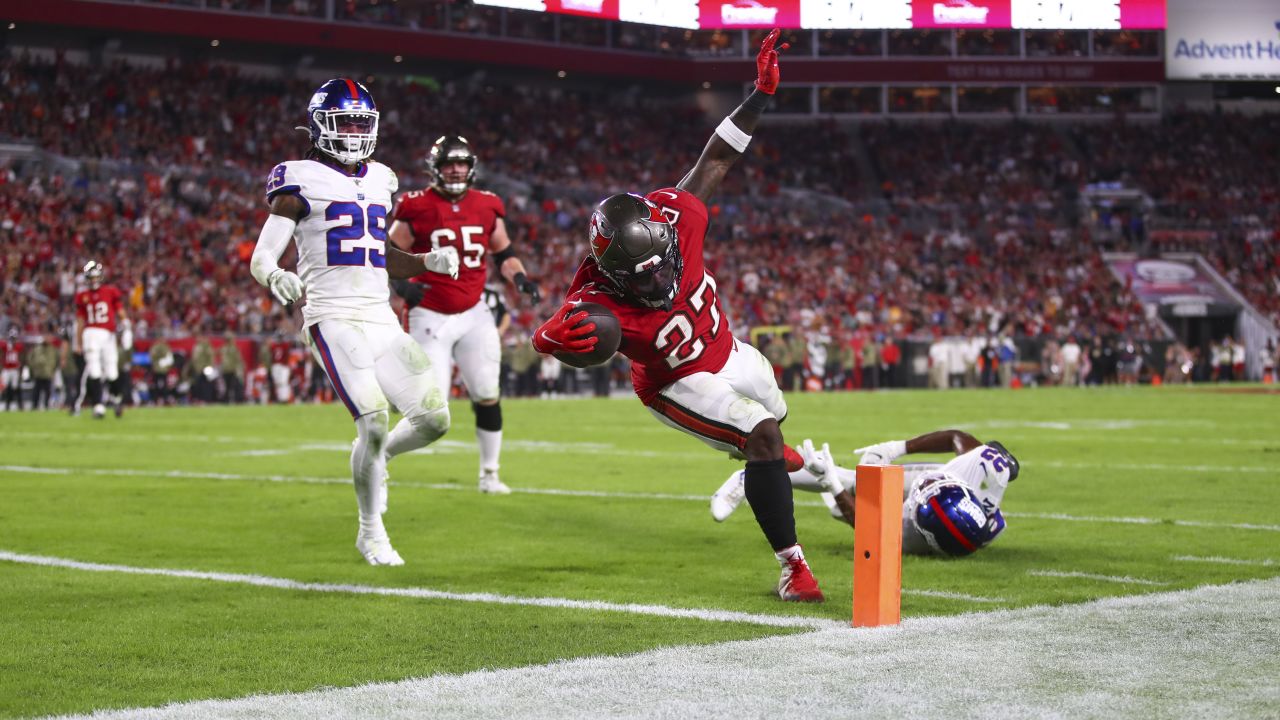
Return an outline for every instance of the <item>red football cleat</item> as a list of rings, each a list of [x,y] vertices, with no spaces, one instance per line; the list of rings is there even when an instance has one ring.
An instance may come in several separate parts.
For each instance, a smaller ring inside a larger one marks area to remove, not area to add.
[[[798,471],[805,467],[805,463],[803,457],[794,449],[790,445],[784,444],[784,461],[786,465],[786,469],[788,473]]]
[[[803,557],[797,557],[782,561],[782,571],[778,586],[778,595],[783,601],[804,602],[824,602],[825,598]]]

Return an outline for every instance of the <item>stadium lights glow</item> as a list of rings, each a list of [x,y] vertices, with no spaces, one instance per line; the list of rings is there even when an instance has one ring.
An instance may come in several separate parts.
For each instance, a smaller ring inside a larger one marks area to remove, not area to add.
[[[220,40],[216,39],[212,39],[210,43],[211,47],[218,47],[220,44]]]
[[[1280,86],[1276,86],[1275,88],[1275,92],[1278,94],[1280,94]]]

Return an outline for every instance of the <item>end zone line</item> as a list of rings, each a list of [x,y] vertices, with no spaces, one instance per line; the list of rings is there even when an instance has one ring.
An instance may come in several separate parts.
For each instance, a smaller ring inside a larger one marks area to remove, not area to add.
[[[1039,570],[1032,569],[1027,571],[1028,575],[1043,577],[1070,578],[1086,579],[1124,584],[1131,584],[1162,587],[1171,584],[1167,582],[1123,576],[1112,576],[1075,571]]]
[[[246,474],[155,469],[42,467],[19,465],[0,465],[0,472],[57,475],[86,475],[132,477],[155,477],[175,479],[197,479],[351,486],[352,480],[348,477],[291,476],[268,474]],[[1118,524],[1163,525],[1198,528],[1280,532],[1280,525],[1217,522],[1140,517],[1078,516],[1056,513],[1003,512],[1006,518]],[[511,492],[518,494],[616,499],[693,501],[707,504],[711,494],[646,493],[523,487],[514,487]],[[390,487],[475,492],[471,485],[389,480]],[[827,507],[823,502],[797,500],[793,504],[798,507]]]
[[[493,593],[457,593],[426,588],[373,586],[353,584],[310,583],[269,576],[176,569],[154,568],[77,561],[63,558],[23,554],[0,550],[0,561],[94,572],[105,572],[182,578],[299,591],[404,597],[408,598],[613,612],[729,623],[740,623],[789,628],[824,629],[847,627],[847,623],[818,618],[747,613],[737,611],[679,608],[657,605],[577,600],[567,598],[510,596]]]

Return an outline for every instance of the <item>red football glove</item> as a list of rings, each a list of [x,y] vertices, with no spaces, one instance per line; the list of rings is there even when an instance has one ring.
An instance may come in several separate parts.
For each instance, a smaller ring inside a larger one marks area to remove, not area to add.
[[[535,349],[544,354],[563,352],[575,354],[592,351],[599,340],[591,335],[597,327],[593,321],[577,325],[590,315],[585,311],[574,312],[575,306],[571,304],[565,304],[547,321],[534,332],[532,342]]]
[[[775,49],[775,44],[780,34],[780,30],[775,27],[764,39],[756,59],[758,75],[754,85],[762,92],[769,95],[774,95],[779,83],[780,75],[778,61],[778,50],[785,50],[789,48],[789,43],[784,43]]]

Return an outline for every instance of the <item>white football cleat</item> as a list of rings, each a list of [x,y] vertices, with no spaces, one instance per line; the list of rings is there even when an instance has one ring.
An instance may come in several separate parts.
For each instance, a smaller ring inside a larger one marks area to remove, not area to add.
[[[486,470],[479,475],[478,487],[479,491],[484,494],[506,495],[512,493],[511,489],[500,480],[496,470]]]
[[[400,566],[405,564],[403,559],[393,547],[385,534],[378,537],[357,536],[356,547],[370,565],[379,566]]]
[[[736,470],[713,495],[710,502],[711,513],[716,522],[722,522],[732,514],[745,498],[745,470]]]

